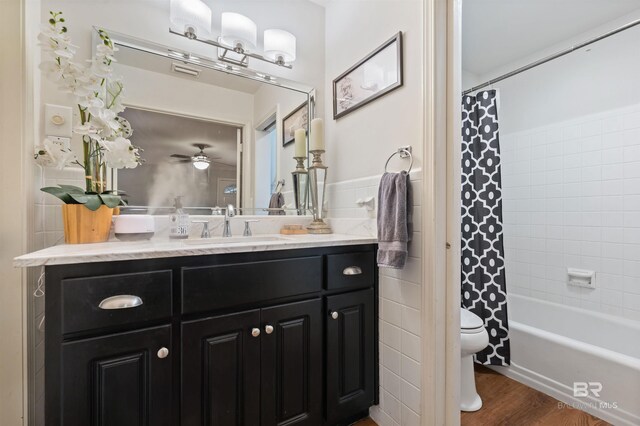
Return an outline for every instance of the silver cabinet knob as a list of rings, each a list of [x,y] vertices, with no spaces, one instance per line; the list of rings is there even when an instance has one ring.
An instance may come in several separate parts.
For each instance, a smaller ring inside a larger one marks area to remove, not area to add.
[[[330,315],[332,319],[336,320],[339,316],[339,313],[336,311],[332,311]]]
[[[272,334],[274,330],[273,326],[271,325],[266,325],[265,328],[265,332],[268,334]]]
[[[163,347],[159,349],[157,353],[158,358],[162,359],[166,358],[169,354],[169,350],[165,347]]]
[[[251,335],[254,337],[258,337],[260,334],[260,329],[258,328],[253,328],[251,332]]]

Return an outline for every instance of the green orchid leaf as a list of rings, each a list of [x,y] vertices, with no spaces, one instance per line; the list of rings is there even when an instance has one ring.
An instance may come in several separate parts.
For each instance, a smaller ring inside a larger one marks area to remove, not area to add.
[[[121,197],[116,195],[106,194],[104,193],[99,195],[102,201],[107,207],[112,208],[116,207],[120,204],[121,200]]]
[[[94,211],[98,210],[103,203],[101,199],[98,195],[91,194],[87,195],[85,194],[81,195],[75,194],[69,194],[71,198],[78,202],[76,203],[82,204],[90,210]]]
[[[81,188],[76,186],[59,184],[58,186],[70,194],[85,194],[85,190]]]
[[[58,198],[66,204],[78,204],[78,202],[73,199],[68,192],[63,189],[59,187],[45,187],[40,190],[52,195]]]

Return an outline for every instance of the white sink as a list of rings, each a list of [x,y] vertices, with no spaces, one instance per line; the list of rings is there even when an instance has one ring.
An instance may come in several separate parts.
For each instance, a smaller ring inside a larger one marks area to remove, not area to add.
[[[267,242],[275,242],[288,240],[287,238],[278,236],[256,236],[245,237],[243,236],[235,237],[223,237],[201,238],[188,239],[183,241],[185,244],[194,245],[216,245],[239,244],[247,244]]]

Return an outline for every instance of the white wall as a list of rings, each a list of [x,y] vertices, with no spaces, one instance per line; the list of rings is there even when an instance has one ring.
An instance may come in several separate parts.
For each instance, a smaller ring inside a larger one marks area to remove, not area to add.
[[[501,132],[508,133],[523,130],[535,125],[562,121],[634,104],[640,97],[640,85],[636,84],[640,62],[640,57],[637,53],[637,43],[640,38],[640,27],[635,27],[601,41],[586,48],[492,85],[500,90],[500,110]],[[589,39],[640,17],[640,10],[602,26],[504,66],[478,77],[480,82],[484,82],[529,63]]]
[[[325,164],[329,165],[328,180],[333,182],[381,174],[387,157],[401,146],[412,145],[414,149],[415,167],[420,167],[419,160],[422,156],[423,125],[424,117],[422,86],[423,64],[423,13],[422,2],[418,0],[385,0],[367,1],[346,0],[328,2],[325,18],[327,23],[326,40],[325,91],[327,95],[325,109],[327,149]],[[332,81],[399,31],[403,31],[404,53],[404,86],[335,121],[332,118]]]
[[[2,339],[0,350],[0,424],[9,426],[22,425],[27,412],[23,402],[23,392],[27,389],[23,378],[26,335],[23,335],[24,302],[23,297],[26,291],[22,284],[27,272],[13,267],[12,259],[28,249],[27,220],[33,210],[25,203],[31,191],[29,187],[31,180],[25,179],[26,171],[31,171],[32,166],[27,164],[26,147],[30,141],[25,124],[28,120],[26,115],[30,103],[28,99],[33,93],[24,91],[26,83],[33,72],[27,70],[32,61],[25,53],[25,40],[22,35],[25,11],[21,2],[16,0],[2,2],[2,12],[0,16],[0,48],[3,52],[0,64],[0,140],[0,192],[6,203],[0,217],[0,239],[2,243],[0,250],[0,269],[3,278],[0,288],[0,299],[2,303],[0,310],[0,335]]]
[[[425,113],[423,102],[423,2],[416,0],[383,0],[369,1],[343,0],[328,2],[325,13],[326,27],[325,103],[326,143],[325,164],[329,167],[327,192],[329,217],[348,223],[349,232],[375,232],[375,215],[356,207],[355,200],[368,195],[377,195],[377,186],[388,156],[401,146],[412,145],[415,159],[412,180],[414,194],[420,194],[422,186],[421,160],[423,151],[423,128]],[[418,225],[409,250],[409,261],[403,270],[380,269],[380,405],[370,409],[371,416],[379,425],[420,425],[420,359],[421,341],[420,319],[421,301],[422,233]],[[337,120],[332,119],[332,80],[398,32],[402,30],[404,38],[404,86]],[[419,196],[415,201],[415,225],[421,221]],[[396,161],[394,171],[404,164]]]
[[[506,270],[508,291],[640,321],[640,170],[640,61],[637,48],[640,39],[640,28],[634,28],[592,45],[589,51],[576,52],[494,85],[500,92],[500,124],[502,156]],[[566,284],[566,267],[596,270],[598,287],[593,290],[571,287]],[[522,65],[520,61],[486,75],[482,80]],[[600,29],[576,38],[584,41]],[[547,50],[572,44],[573,39]],[[628,23],[632,16],[620,20]],[[546,51],[533,56],[543,57]]]

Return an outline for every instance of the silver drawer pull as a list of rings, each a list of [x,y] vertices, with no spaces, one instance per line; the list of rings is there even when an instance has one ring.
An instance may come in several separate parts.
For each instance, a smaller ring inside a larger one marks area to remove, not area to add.
[[[133,308],[141,305],[144,303],[140,297],[132,295],[117,295],[106,298],[100,302],[99,307],[100,309],[107,310],[122,309]]]
[[[349,266],[343,270],[343,275],[348,276],[354,275],[358,275],[362,274],[362,270],[360,267],[356,266]]]

